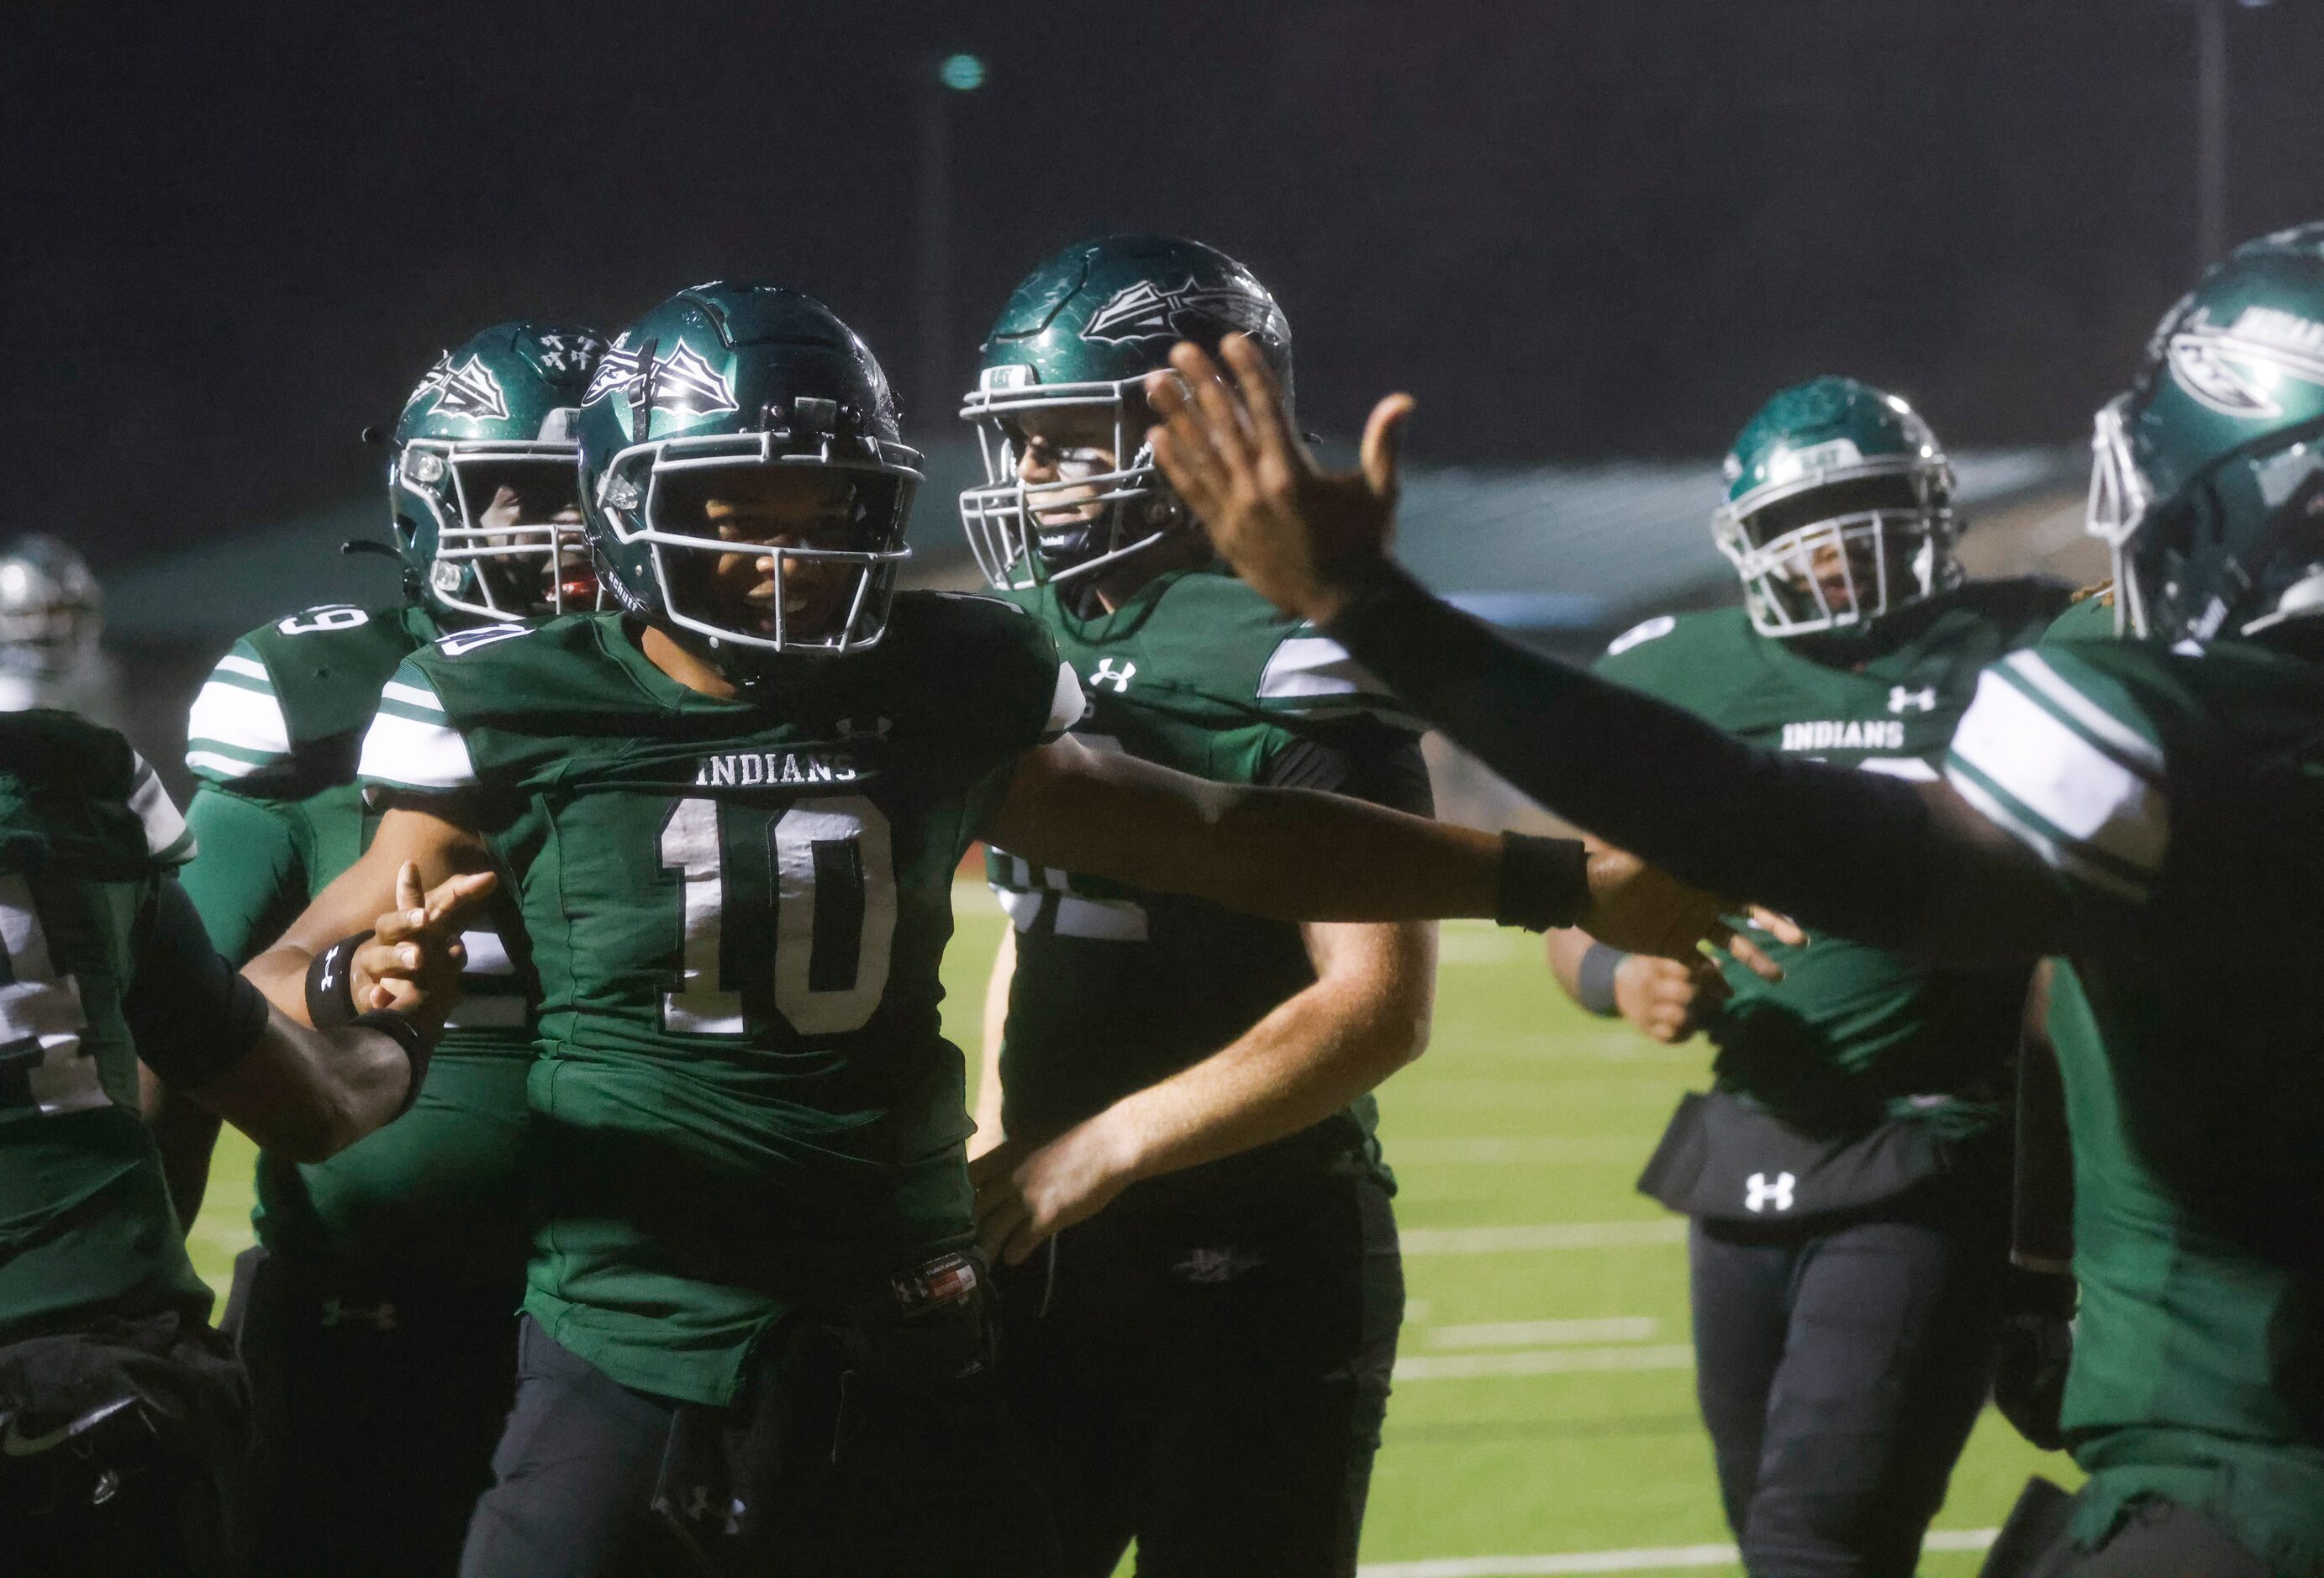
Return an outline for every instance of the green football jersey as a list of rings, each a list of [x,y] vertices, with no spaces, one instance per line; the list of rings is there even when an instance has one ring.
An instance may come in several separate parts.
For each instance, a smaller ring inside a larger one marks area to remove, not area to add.
[[[1757,939],[1786,972],[1772,984],[1729,960],[1724,971],[1733,996],[1707,1030],[1717,1049],[1716,1083],[1812,1133],[1849,1133],[1893,1117],[1930,1123],[1955,1137],[1986,1130],[2004,1114],[2026,969],[1941,969],[1847,940],[1820,935],[1803,950]],[[1985,665],[2036,639],[2065,604],[2065,590],[2046,582],[1976,583],[1883,619],[1876,645],[1820,649],[1853,656],[1851,664],[1812,659],[1803,643],[1758,635],[1739,608],[1655,619],[1616,638],[1597,667],[1604,675],[1665,699],[1757,745],[1920,781],[1934,780],[1936,766]]]
[[[2063,1421],[2075,1457],[2092,1477],[2080,1532],[2095,1537],[2142,1494],[2161,1493],[2203,1510],[2282,1573],[2324,1573],[2324,1077],[2313,983],[2324,922],[2324,664],[2240,639],[2184,653],[2127,639],[2054,644],[2015,655],[1986,674],[1946,760],[1947,778],[1977,809],[2058,870],[2087,907],[2092,942],[2057,974],[2051,1028],[2066,1087],[2075,1177],[2075,1266],[2082,1299]]]
[[[2101,594],[2082,597],[2066,608],[2051,625],[2043,637],[2044,642],[2069,640],[2113,639],[2117,635],[2116,611],[2111,596]]]
[[[152,1137],[140,1114],[138,1058],[122,1007],[138,967],[138,927],[168,869],[184,859],[191,841],[158,780],[119,736],[58,711],[0,714],[0,1344],[100,1316],[135,1317],[176,1308],[196,1321],[207,1316],[211,1294],[189,1264]]]
[[[374,609],[334,605],[307,610],[244,635],[217,664],[189,712],[187,765],[201,782],[189,815],[202,846],[184,881],[219,950],[239,964],[260,952],[365,849],[376,819],[367,818],[355,773],[358,752],[384,685],[406,655],[444,634],[427,610],[410,605]],[[526,1124],[524,1078],[531,1050],[527,986],[492,922],[469,931],[462,993],[414,1112],[320,1164],[297,1166],[262,1155],[254,1221],[260,1239],[277,1252],[331,1253],[465,1284],[516,1283],[528,1252],[521,1158]]]
[[[521,910],[510,950],[529,957],[541,989],[530,1094],[538,1147],[533,1194],[540,1220],[525,1307],[554,1337],[628,1386],[698,1402],[731,1401],[752,1342],[786,1308],[862,1298],[887,1276],[972,1241],[963,1060],[940,1033],[938,964],[951,931],[953,873],[1024,752],[1079,718],[1081,692],[1038,622],[992,599],[901,592],[878,646],[841,658],[788,660],[756,700],[717,700],[686,688],[652,665],[617,615],[459,632],[409,656],[387,687],[361,758],[364,783],[378,791],[456,798],[458,816],[484,833]]]
[[[988,851],[988,878],[1019,935],[1001,1062],[1006,1133],[1044,1139],[1219,1050],[1316,978],[1297,925],[1245,915],[1201,899],[1149,891],[1027,862],[998,849]],[[1162,574],[1118,610],[1085,618],[1068,610],[1047,585],[1010,594],[1048,626],[1092,700],[1076,738],[1219,783],[1261,784],[1286,750],[1361,717],[1393,720],[1407,745],[1415,727],[1335,642],[1286,617],[1223,568],[1207,567]],[[1254,1170],[1279,1161],[1327,1165],[1350,1161],[1385,1178],[1370,1095],[1313,1130],[1200,1171],[1207,1183],[1251,1183]]]

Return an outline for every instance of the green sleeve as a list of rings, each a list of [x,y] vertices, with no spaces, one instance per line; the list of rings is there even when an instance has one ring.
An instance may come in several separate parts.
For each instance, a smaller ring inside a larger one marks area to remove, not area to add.
[[[290,805],[252,799],[205,784],[194,795],[188,815],[198,851],[180,878],[217,950],[239,967],[272,941],[305,906],[308,895],[307,865],[298,813]]]

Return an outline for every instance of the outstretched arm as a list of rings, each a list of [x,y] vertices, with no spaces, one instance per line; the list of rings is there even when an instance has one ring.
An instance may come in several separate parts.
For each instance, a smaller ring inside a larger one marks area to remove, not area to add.
[[[1366,1093],[1417,1057],[1427,1043],[1436,951],[1434,925],[1409,922],[1399,925],[1309,925],[1305,934],[1318,978],[1226,1047],[1183,1071],[1121,1099],[1044,1144],[1008,1142],[973,1162],[980,1241],[989,1252],[1017,1263],[1053,1234],[1093,1215],[1133,1182],[1233,1155],[1309,1128]]]
[[[1069,738],[1026,752],[981,835],[1025,859],[1162,891],[1190,894],[1253,915],[1285,921],[1378,922],[1460,917],[1495,918],[1529,926],[1577,925],[1619,947],[1675,958],[1692,957],[1697,941],[1707,938],[1766,974],[1775,968],[1720,918],[1732,906],[1614,849],[1582,851],[1559,842],[1494,835],[1315,792],[1220,784],[1142,762],[1121,752],[1094,752]]]
[[[1157,458],[1236,569],[1277,605],[1322,623],[1420,714],[1541,803],[1703,889],[1743,894],[1832,932],[1952,961],[2017,959],[2068,950],[2080,919],[2064,887],[2036,858],[1943,785],[1920,785],[1755,749],[1677,709],[1517,646],[1433,597],[1385,556],[1397,492],[1396,436],[1412,403],[1400,395],[1380,402],[1366,435],[1360,473],[1322,472],[1289,423],[1268,368],[1249,344],[1231,335],[1224,352],[1234,382],[1196,347],[1182,344],[1172,353],[1176,373],[1155,375],[1148,393],[1167,424],[1149,433]]]

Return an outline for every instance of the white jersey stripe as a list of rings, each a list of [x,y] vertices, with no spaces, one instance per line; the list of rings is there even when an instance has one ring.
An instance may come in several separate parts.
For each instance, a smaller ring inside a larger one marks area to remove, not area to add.
[[[1044,724],[1042,737],[1045,740],[1057,738],[1077,726],[1088,712],[1088,701],[1078,677],[1071,665],[1060,662],[1049,713]]]
[[[2083,858],[2070,846],[2061,844],[2004,803],[1957,766],[1948,766],[1946,776],[1953,787],[1978,812],[2031,848],[2046,864],[2083,883],[2135,904],[2144,904],[2151,892],[2147,885]]]
[[[258,771],[266,764],[243,760],[208,750],[189,750],[185,758],[186,766],[198,775],[227,779],[238,779]]]
[[[2077,841],[2135,874],[2159,870],[2169,843],[2167,797],[2157,784],[2041,704],[2000,674],[1981,674],[1975,698],[1957,729],[1951,757],[2062,836],[2059,842]]]
[[[258,680],[268,691],[272,689],[271,674],[261,661],[229,652],[214,665],[214,673],[231,674]]]
[[[392,701],[440,714],[446,711],[443,703],[430,690],[392,680],[383,687],[382,701]]]
[[[479,782],[465,740],[457,731],[445,725],[401,717],[383,709],[376,714],[364,737],[358,770],[362,778],[383,784],[431,790],[446,790],[471,786]]]
[[[271,693],[214,679],[205,683],[190,709],[188,724],[189,741],[226,747],[271,757],[288,757],[290,748],[287,720],[276,698]]]
[[[2024,649],[2006,659],[2006,666],[2061,710],[2091,736],[2133,766],[2159,774],[2164,766],[2161,749],[2074,689],[2035,651]]]
[[[149,852],[158,859],[176,863],[191,858],[195,846],[186,822],[150,765],[140,757],[135,758],[135,777],[128,805],[143,824]]]

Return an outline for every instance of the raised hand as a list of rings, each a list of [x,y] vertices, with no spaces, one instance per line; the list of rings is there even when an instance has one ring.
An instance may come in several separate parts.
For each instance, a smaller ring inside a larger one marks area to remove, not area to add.
[[[1157,463],[1207,531],[1213,546],[1251,586],[1288,612],[1324,623],[1341,608],[1351,576],[1386,550],[1397,495],[1397,447],[1401,427],[1415,405],[1409,395],[1394,394],[1379,401],[1368,421],[1357,472],[1333,472],[1321,470],[1297,433],[1269,366],[1247,336],[1231,334],[1221,344],[1226,371],[1194,344],[1181,343],[1170,353],[1174,372],[1150,374],[1145,386],[1148,403],[1162,420],[1147,434]]]
[[[378,918],[372,939],[355,950],[353,959],[353,998],[358,1011],[393,1009],[416,1021],[431,1032],[438,1030],[459,995],[458,977],[467,957],[460,937],[467,922],[479,914],[498,880],[490,871],[454,876],[432,890],[422,891],[418,865],[407,861],[397,872],[397,908]]]

